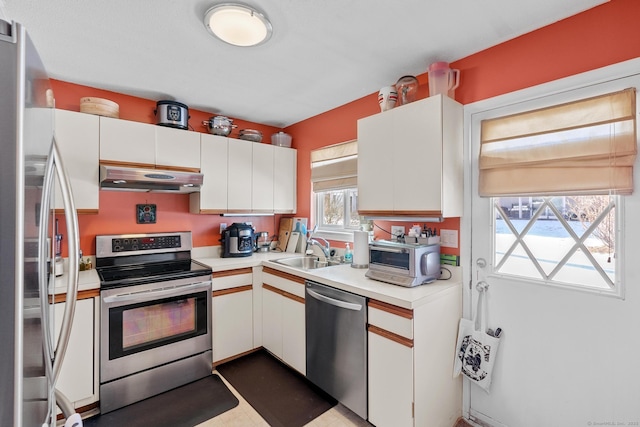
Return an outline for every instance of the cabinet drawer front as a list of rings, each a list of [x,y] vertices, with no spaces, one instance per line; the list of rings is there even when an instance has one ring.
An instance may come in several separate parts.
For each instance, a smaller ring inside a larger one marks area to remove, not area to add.
[[[253,275],[251,269],[243,269],[239,270],[234,270],[222,272],[213,272],[212,287],[213,291],[249,285],[252,285],[253,281]]]
[[[300,283],[292,281],[276,275],[268,273],[264,271],[263,272],[262,280],[264,284],[267,284],[284,291],[302,298],[305,296],[305,291],[304,282]]]
[[[378,308],[370,304],[368,311],[368,323],[408,339],[413,339],[413,320],[390,312],[381,308]]]

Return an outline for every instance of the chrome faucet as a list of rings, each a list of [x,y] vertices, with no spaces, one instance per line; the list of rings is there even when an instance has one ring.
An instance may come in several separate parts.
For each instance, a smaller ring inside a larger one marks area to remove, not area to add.
[[[317,230],[317,223],[312,230],[308,233],[307,244],[307,254],[310,250],[310,246],[316,245],[321,249],[327,260],[331,259],[330,250],[330,243],[325,239],[319,236],[315,238],[312,237]],[[324,243],[324,245],[317,240],[316,239],[322,240]]]

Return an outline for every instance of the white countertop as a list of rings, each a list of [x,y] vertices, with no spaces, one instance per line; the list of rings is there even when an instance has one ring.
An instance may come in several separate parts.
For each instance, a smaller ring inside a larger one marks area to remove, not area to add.
[[[460,267],[442,266],[452,271],[452,278],[448,280],[439,280],[433,283],[409,288],[376,281],[365,277],[366,269],[356,269],[347,264],[309,270],[302,270],[290,267],[275,262],[267,261],[262,265],[275,269],[360,295],[402,307],[411,309],[427,303],[442,295],[452,291],[461,285],[462,272]],[[445,271],[443,277],[448,277],[448,273]]]
[[[79,271],[78,276],[78,291],[82,291],[95,289],[99,289],[100,285],[100,280],[95,269],[90,269],[92,270]],[[53,294],[65,294],[67,291],[67,275],[66,271],[63,275],[55,278],[54,285]]]
[[[356,269],[347,264],[310,270],[302,270],[277,263],[273,261],[280,258],[296,256],[302,256],[302,254],[277,252],[255,253],[248,257],[228,258],[219,257],[219,251],[211,250],[203,250],[192,254],[195,260],[211,267],[213,272],[259,266],[261,265],[364,296],[406,308],[414,308],[433,300],[439,293],[443,295],[461,285],[462,277],[461,267],[443,266],[452,272],[452,278],[448,280],[439,280],[433,283],[409,288],[389,284],[373,280],[365,277],[366,269]],[[79,291],[98,289],[101,285],[96,269],[79,272]],[[55,278],[54,294],[66,293],[66,274]],[[447,277],[448,273],[444,270],[443,277]]]

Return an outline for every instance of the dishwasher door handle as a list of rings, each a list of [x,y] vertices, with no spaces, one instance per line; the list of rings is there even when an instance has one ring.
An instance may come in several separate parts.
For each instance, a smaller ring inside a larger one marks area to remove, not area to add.
[[[307,293],[312,297],[318,300],[329,304],[337,307],[351,310],[356,311],[360,311],[364,307],[360,304],[352,303],[340,300],[323,295],[317,292],[307,288]]]

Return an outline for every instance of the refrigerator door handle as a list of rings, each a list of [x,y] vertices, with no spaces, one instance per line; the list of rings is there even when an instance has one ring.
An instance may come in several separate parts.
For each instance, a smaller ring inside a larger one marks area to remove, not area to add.
[[[48,263],[48,249],[47,245],[49,229],[49,207],[51,203],[51,196],[53,189],[54,160],[51,149],[47,160],[43,178],[43,183],[41,200],[40,205],[39,219],[38,258],[38,276],[40,303],[41,319],[43,331],[43,344],[45,360],[44,363],[47,377],[52,385],[54,351],[53,336],[49,312],[49,303],[48,298],[49,294],[48,283],[49,278]]]
[[[70,336],[77,298],[79,266],[78,258],[79,250],[79,230],[78,219],[72,194],[70,181],[66,173],[61,156],[54,136],[52,143],[52,153],[56,174],[60,183],[62,197],[64,208],[68,238],[69,267],[67,278],[67,290],[65,307],[60,334],[56,348],[53,366],[53,385],[57,380],[67,348]]]

